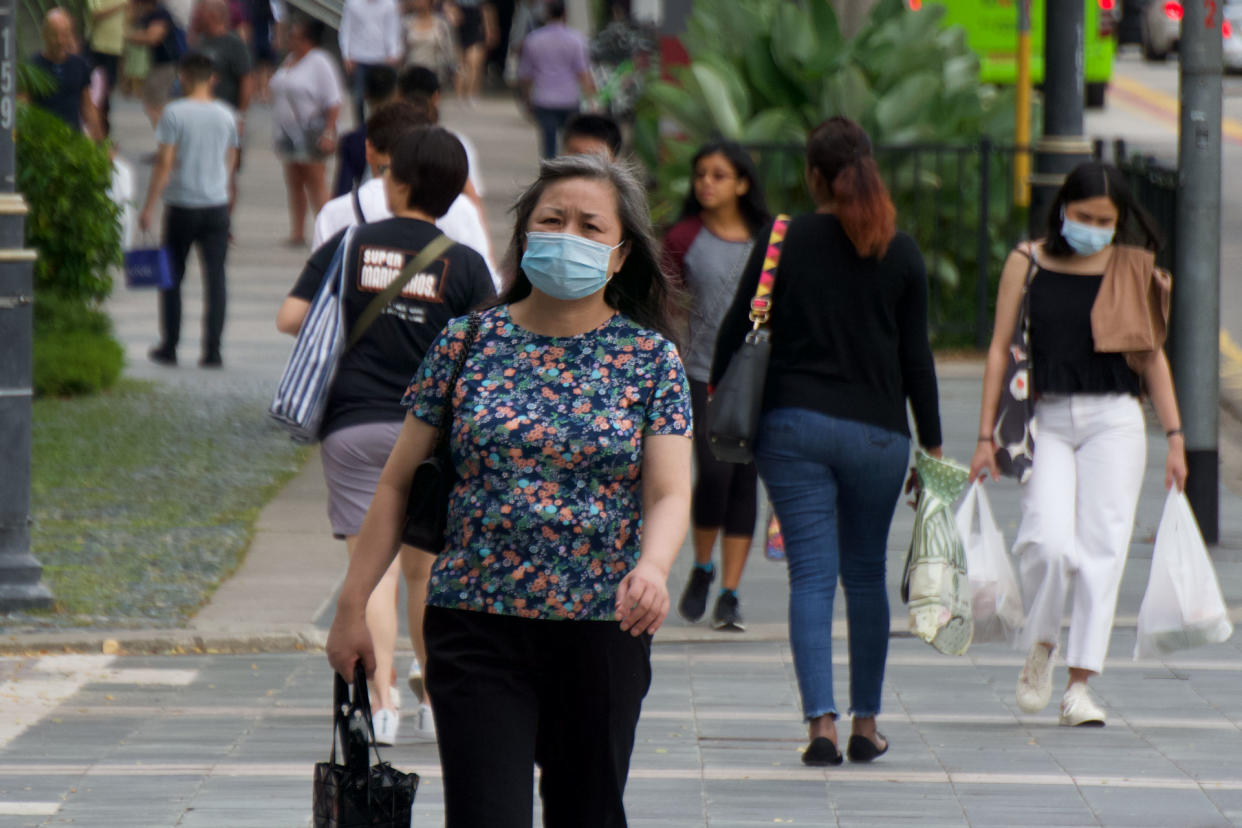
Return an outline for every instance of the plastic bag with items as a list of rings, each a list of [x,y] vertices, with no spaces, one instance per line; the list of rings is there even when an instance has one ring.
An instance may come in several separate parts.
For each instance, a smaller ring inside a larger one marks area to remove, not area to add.
[[[1135,658],[1154,657],[1211,643],[1222,643],[1232,636],[1233,629],[1217,578],[1186,495],[1175,490],[1169,492],[1157,533],[1148,583],[1138,616]]]
[[[969,470],[952,461],[938,460],[920,450],[916,457],[916,472],[920,486],[912,540],[903,576],[901,594],[909,609],[909,625],[911,632],[944,654],[959,655],[965,653],[971,643],[973,632],[970,589],[964,547],[950,507],[967,486]]]
[[[1006,548],[1005,539],[994,518],[989,499],[981,483],[977,482],[971,486],[957,511],[955,521],[964,545],[968,576],[972,596],[973,642],[998,641],[1015,642],[1025,621],[1024,607],[1018,581]]]

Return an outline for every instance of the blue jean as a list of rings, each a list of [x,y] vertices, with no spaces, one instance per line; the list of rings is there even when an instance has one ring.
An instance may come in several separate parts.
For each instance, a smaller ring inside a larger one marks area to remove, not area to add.
[[[540,146],[541,158],[548,159],[555,157],[558,153],[559,134],[570,118],[578,112],[578,108],[549,108],[534,106],[532,111],[540,133]]]
[[[850,672],[850,713],[861,718],[879,714],[890,627],[886,577],[887,537],[908,464],[910,441],[905,435],[876,426],[795,408],[769,410],[762,419],[756,449],[756,463],[782,526],[790,584],[789,626],[794,662],[806,720],[838,713],[833,690],[832,635],[833,604],[839,575],[846,598]]]

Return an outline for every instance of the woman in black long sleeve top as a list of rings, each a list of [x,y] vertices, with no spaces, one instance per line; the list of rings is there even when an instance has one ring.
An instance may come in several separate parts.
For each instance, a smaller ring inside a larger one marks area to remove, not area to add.
[[[847,753],[853,761],[870,761],[888,748],[876,730],[890,622],[885,575],[887,536],[909,458],[906,400],[913,409],[920,445],[939,457],[941,440],[936,375],[927,332],[927,280],[922,258],[914,239],[895,231],[895,210],[879,175],[865,131],[846,118],[832,118],[815,129],[807,140],[807,180],[818,209],[789,223],[775,282],[770,323],[772,350],[755,460],[782,524],[789,567],[791,644],[811,742],[802,758],[808,765],[840,764],[835,723],[837,713],[832,684],[831,629],[833,603],[838,574],[846,594],[851,673],[849,706],[854,720]],[[758,247],[751,257],[717,342],[711,382],[717,383],[750,328],[749,307],[767,251]]]

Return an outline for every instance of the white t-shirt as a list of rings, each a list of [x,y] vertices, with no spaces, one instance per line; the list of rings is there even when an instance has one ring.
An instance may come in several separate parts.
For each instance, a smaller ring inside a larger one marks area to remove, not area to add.
[[[501,279],[491,260],[490,245],[477,209],[468,197],[459,194],[446,214],[435,222],[436,226],[452,240],[475,250],[485,261],[497,292],[501,291]],[[357,223],[352,193],[347,193],[327,202],[316,217],[312,239],[312,250],[317,249],[338,232]],[[387,203],[383,179],[375,178],[359,187],[358,194],[363,218],[369,223],[393,217]]]
[[[275,73],[270,82],[273,116],[277,133],[282,132],[292,138],[300,139],[305,131],[324,127],[325,112],[342,102],[340,77],[334,60],[321,48],[314,48],[295,64],[289,57]]]
[[[449,127],[444,127],[460,141],[466,153],[468,165],[468,177],[480,199],[485,195],[483,177],[477,161],[477,152],[473,142],[462,133]]]

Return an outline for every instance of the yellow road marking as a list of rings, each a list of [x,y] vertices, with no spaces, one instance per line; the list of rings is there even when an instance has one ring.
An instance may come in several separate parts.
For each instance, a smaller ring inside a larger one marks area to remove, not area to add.
[[[1114,74],[1110,83],[1123,92],[1140,99],[1146,104],[1148,109],[1163,116],[1166,122],[1176,131],[1179,121],[1179,101],[1175,96],[1156,90],[1138,81],[1120,74]],[[1222,136],[1234,141],[1242,142],[1242,122],[1228,117],[1222,119]]]

